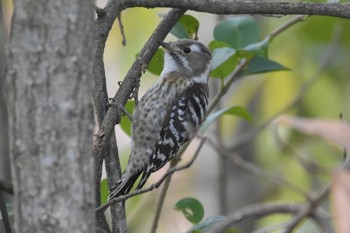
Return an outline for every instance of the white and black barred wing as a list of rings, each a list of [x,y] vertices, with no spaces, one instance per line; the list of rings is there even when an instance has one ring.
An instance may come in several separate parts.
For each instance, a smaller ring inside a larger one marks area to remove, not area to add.
[[[195,84],[186,89],[174,100],[166,117],[160,134],[160,138],[156,144],[154,151],[148,165],[143,172],[142,178],[137,188],[138,189],[142,188],[151,173],[160,169],[175,156],[179,149],[191,136],[195,131],[198,125],[201,123],[205,116],[208,103],[208,86],[205,84]]]

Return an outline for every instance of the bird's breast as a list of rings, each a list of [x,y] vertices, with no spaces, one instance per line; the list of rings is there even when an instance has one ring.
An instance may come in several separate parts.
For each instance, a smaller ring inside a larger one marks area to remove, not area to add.
[[[160,80],[144,94],[134,112],[133,118],[132,135],[132,139],[135,149],[142,151],[153,150],[151,149],[159,139],[160,135],[167,113],[171,107],[171,105],[178,94],[182,92],[186,85],[176,81],[162,78],[164,79]]]

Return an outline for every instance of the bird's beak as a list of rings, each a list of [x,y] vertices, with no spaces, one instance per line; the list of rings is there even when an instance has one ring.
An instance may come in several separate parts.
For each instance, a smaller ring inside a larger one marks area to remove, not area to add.
[[[172,51],[173,49],[170,43],[169,43],[162,41],[158,41],[158,42],[160,45],[161,46],[165,49],[169,51]]]

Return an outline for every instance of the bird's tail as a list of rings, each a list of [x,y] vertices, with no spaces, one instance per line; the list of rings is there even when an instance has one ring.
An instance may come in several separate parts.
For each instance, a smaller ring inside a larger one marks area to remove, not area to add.
[[[119,196],[129,193],[140,174],[142,172],[134,174],[133,174],[129,176],[128,174],[123,174],[123,175],[115,185],[109,190],[109,194],[108,199],[110,200]]]
[[[136,190],[138,190],[142,188],[151,174],[151,170],[149,166],[142,174],[142,176],[138,185],[136,188]]]

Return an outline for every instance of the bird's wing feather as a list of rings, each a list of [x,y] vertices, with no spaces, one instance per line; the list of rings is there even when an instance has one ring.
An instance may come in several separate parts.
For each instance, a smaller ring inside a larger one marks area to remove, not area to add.
[[[190,138],[192,133],[194,133],[197,127],[205,117],[206,109],[208,102],[208,90],[206,85],[200,84],[194,84],[194,85],[184,90],[175,97],[168,111],[160,134],[160,138],[155,145],[155,149],[148,164],[149,164],[143,172],[142,177],[138,185],[137,189],[142,188],[151,173],[160,169],[175,156],[181,146]]]
[[[113,198],[129,193],[134,184],[139,176],[140,176],[141,172],[133,174],[131,176],[124,174],[123,175],[113,187],[109,190],[109,194],[108,199],[110,200]]]

